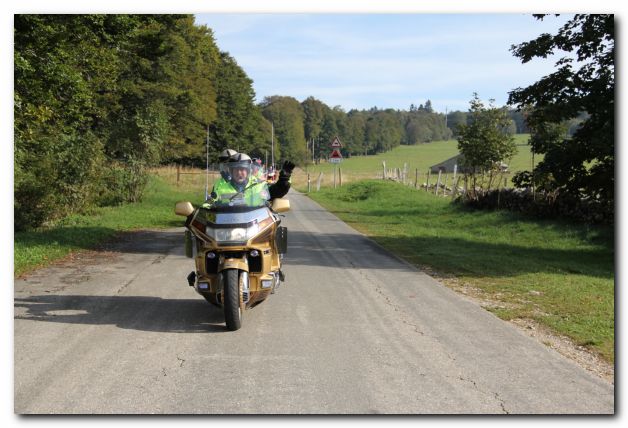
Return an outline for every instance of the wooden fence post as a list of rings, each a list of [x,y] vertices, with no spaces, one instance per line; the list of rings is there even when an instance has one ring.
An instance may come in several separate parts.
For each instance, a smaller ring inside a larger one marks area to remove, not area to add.
[[[441,183],[441,180],[442,170],[439,170],[438,178],[437,183],[435,189],[435,195],[438,195],[438,191]]]
[[[339,187],[342,187],[342,172],[340,167],[338,168],[339,174]]]
[[[386,178],[386,162],[384,161],[382,161],[383,169],[383,180],[387,179]]]
[[[460,179],[460,177],[458,177],[456,182],[455,182],[454,186],[452,190],[452,201],[454,200],[457,193],[459,183]]]
[[[336,189],[336,169],[338,168],[334,167],[333,172],[333,188]]]
[[[307,176],[308,192],[309,194],[311,191],[311,186],[310,173],[308,173]]]
[[[320,191],[321,182],[323,177],[323,172],[321,172],[320,171],[319,176],[317,180],[317,191]]]
[[[180,174],[180,166],[181,165],[177,164],[177,186],[179,186]]]
[[[416,168],[415,171],[415,180],[414,187],[416,190],[418,183],[418,168]]]
[[[427,172],[426,187],[426,191],[429,191],[429,183],[430,179],[431,171],[429,168]]]

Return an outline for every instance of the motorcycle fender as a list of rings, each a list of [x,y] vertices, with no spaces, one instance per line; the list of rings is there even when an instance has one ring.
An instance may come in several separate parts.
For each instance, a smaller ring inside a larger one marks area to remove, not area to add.
[[[218,272],[228,269],[235,269],[242,270],[247,272],[249,271],[248,264],[246,259],[234,258],[224,259],[224,261],[218,265]]]

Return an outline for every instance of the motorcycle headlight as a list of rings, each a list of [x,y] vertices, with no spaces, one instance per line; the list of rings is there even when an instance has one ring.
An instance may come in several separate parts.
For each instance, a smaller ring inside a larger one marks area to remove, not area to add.
[[[219,229],[215,229],[210,227],[206,227],[206,234],[212,237],[218,242],[241,242],[246,241],[253,237],[259,232],[259,227],[257,223],[247,228]]]

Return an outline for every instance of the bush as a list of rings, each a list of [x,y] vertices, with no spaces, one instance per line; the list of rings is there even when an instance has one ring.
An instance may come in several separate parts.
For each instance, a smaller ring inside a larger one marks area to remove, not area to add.
[[[484,191],[479,192],[476,199],[467,199],[459,198],[458,201],[463,201],[464,205],[478,209],[503,209],[539,218],[567,218],[577,221],[591,224],[598,223],[612,224],[614,220],[614,206],[602,201],[588,198],[577,198],[568,193],[550,192],[541,191],[533,194],[531,190],[527,189],[507,189]]]
[[[140,164],[134,162],[129,164],[115,163],[104,170],[100,178],[100,187],[102,190],[96,201],[97,206],[112,206],[119,205],[126,202],[137,202],[141,201],[148,179],[148,175],[145,170]]]
[[[43,138],[33,143],[33,147],[26,150],[15,149],[14,218],[15,231],[40,226],[47,222],[56,220],[71,213],[80,212],[92,204],[95,195],[100,192],[94,181],[104,162],[101,153],[101,144],[92,134],[87,133],[83,136],[71,135]]]

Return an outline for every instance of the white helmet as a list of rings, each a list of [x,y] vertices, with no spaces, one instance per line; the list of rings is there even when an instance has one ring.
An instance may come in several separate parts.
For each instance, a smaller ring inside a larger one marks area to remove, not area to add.
[[[237,153],[235,150],[231,149],[224,149],[220,154],[218,158],[220,162],[224,162],[228,161],[231,157],[237,154]]]
[[[243,153],[236,153],[235,155],[231,156],[226,164],[229,172],[231,182],[234,186],[239,187],[246,185],[251,174],[251,168],[252,160],[247,154]],[[238,173],[237,170],[246,170],[246,175],[244,172]]]
[[[234,152],[230,157],[229,160],[230,164],[232,162],[247,162],[251,164],[252,160],[247,154]]]

